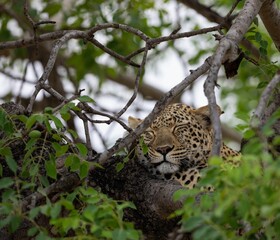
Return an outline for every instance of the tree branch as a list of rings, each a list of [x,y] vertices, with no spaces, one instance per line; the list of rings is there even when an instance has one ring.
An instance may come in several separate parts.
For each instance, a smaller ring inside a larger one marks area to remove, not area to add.
[[[276,1],[272,0],[265,0],[260,10],[259,14],[263,22],[275,45],[279,52],[280,50],[280,10],[277,8]]]
[[[256,109],[253,114],[251,121],[251,124],[252,128],[253,128],[260,132],[261,130],[262,125],[263,127],[264,122],[261,121],[263,117],[267,107],[268,101],[273,95],[273,91],[275,90],[277,86],[280,82],[280,71],[278,71],[278,72],[274,77],[268,84],[262,94],[260,98],[259,103]]]
[[[221,126],[218,112],[216,106],[216,100],[214,90],[215,86],[217,86],[217,82],[218,72],[222,64],[227,61],[231,62],[235,60],[238,56],[238,45],[249,28],[253,20],[258,13],[261,7],[262,3],[257,0],[247,0],[245,3],[243,8],[238,15],[234,23],[229,30],[225,37],[221,38],[220,42],[215,53],[213,57],[213,61],[208,75],[204,85],[204,91],[209,103],[210,109],[210,113],[211,121],[213,126],[214,134],[213,138],[212,155],[219,155],[222,143],[221,138]]]

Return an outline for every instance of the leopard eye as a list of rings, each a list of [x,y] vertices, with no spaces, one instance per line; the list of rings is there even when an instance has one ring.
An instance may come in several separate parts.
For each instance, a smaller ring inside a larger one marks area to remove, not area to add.
[[[144,140],[147,142],[149,142],[153,140],[154,138],[154,133],[151,131],[146,131],[144,134]]]

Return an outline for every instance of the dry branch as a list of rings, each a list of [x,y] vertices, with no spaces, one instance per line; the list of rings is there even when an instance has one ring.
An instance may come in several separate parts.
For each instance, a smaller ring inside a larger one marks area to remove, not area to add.
[[[214,135],[212,150],[212,155],[219,155],[221,147],[221,126],[219,116],[216,107],[216,100],[214,90],[215,86],[217,86],[217,82],[218,72],[222,64],[227,61],[231,62],[235,60],[238,56],[238,45],[249,28],[253,20],[258,13],[262,5],[261,1],[255,0],[247,0],[245,3],[243,8],[238,15],[234,23],[230,28],[226,35],[222,37],[213,58],[212,64],[207,78],[204,85],[204,91],[210,105],[211,121],[213,125]]]
[[[274,43],[279,52],[280,50],[280,10],[277,8],[275,0],[265,0],[260,10],[259,14],[264,24]]]

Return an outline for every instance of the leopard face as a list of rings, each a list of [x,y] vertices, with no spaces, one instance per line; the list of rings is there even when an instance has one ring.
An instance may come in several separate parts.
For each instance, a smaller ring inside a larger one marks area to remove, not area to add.
[[[143,133],[135,149],[138,161],[154,175],[162,179],[173,179],[177,180],[182,184],[189,184],[194,185],[191,181],[197,181],[199,178],[199,170],[207,166],[207,161],[210,155],[212,144],[212,133],[208,107],[206,106],[196,110],[184,104],[172,104],[167,107],[153,122],[149,128]],[[142,120],[130,117],[129,122],[130,127],[135,128],[140,124]],[[221,153],[228,153],[228,151],[221,151]],[[220,108],[217,106],[220,113],[221,113]],[[191,172],[193,176],[191,177]]]

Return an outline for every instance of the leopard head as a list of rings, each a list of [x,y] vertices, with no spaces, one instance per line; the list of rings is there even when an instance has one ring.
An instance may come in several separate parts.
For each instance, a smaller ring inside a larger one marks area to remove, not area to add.
[[[173,104],[166,107],[166,108],[152,123],[141,136],[136,147],[136,152],[137,158],[148,170],[157,175],[161,175],[172,174],[182,170],[197,166],[202,168],[206,166],[206,163],[212,148],[212,134],[209,107],[205,106],[198,109],[194,109],[189,106],[182,104]],[[135,129],[143,120],[134,117],[129,117],[128,121],[130,128]],[[219,107],[217,106],[219,113],[222,113]]]

